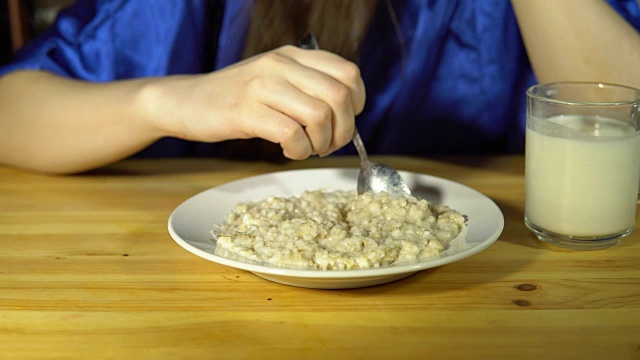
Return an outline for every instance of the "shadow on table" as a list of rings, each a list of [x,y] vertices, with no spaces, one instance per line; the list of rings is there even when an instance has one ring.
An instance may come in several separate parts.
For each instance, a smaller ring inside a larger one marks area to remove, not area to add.
[[[323,168],[356,168],[359,164],[356,157],[335,157],[333,158],[312,158],[302,161],[288,161],[281,163],[258,161],[229,160],[217,158],[178,158],[156,159],[130,159],[112,164],[107,166],[82,173],[83,176],[134,176],[157,175],[181,175],[203,173],[213,174],[234,171],[250,171],[262,173],[300,169]]]
[[[495,201],[505,217],[505,227],[500,237],[497,241],[507,242],[515,245],[527,247],[535,249],[542,249],[544,247],[524,224],[524,213],[522,208],[513,206],[501,201]]]

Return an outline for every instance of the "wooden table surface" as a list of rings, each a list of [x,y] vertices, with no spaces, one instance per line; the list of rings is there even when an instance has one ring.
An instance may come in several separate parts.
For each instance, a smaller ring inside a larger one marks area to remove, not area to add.
[[[476,189],[493,199],[505,215],[505,228],[499,239],[488,249],[458,262],[421,272],[400,281],[374,287],[345,290],[321,290],[292,287],[267,281],[250,273],[209,262],[184,250],[170,238],[166,226],[168,217],[177,205],[202,190],[240,178],[290,168],[355,167],[358,161],[352,157],[315,159],[281,165],[210,160],[128,160],[91,173],[74,176],[48,176],[0,167],[0,358],[234,358],[301,358],[564,359],[640,359],[640,231],[636,231],[616,247],[601,251],[579,252],[562,250],[539,243],[523,224],[524,186],[523,156],[496,157],[424,159],[393,157],[373,157],[398,168],[448,178]]]

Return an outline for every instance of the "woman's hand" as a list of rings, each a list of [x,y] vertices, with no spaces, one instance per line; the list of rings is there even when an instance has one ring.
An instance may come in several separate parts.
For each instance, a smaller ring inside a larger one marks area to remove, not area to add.
[[[313,154],[327,155],[349,142],[354,132],[354,115],[362,111],[365,100],[364,86],[357,66],[332,53],[286,46],[209,74],[135,79],[102,83],[92,83],[63,77],[43,71],[17,71],[0,77],[0,163],[38,171],[56,173],[74,173],[102,166],[132,155],[163,137],[176,137],[196,141],[212,142],[259,137],[281,145],[285,156],[294,159],[303,159]]]
[[[292,159],[303,159],[315,154],[326,155],[347,144],[352,138],[354,130],[354,116],[362,111],[365,101],[365,91],[359,68],[354,64],[332,53],[316,50],[306,50],[291,46],[284,46],[206,75],[166,77],[149,83],[145,91],[145,98],[151,119],[166,135],[195,141],[214,142],[231,139],[262,138],[281,145],[285,156]]]

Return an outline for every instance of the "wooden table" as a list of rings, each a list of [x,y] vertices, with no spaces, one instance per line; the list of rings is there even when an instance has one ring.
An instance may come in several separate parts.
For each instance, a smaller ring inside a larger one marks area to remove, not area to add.
[[[379,157],[375,159],[406,170],[448,178],[481,191],[497,203],[505,215],[506,227],[497,242],[482,252],[459,262],[421,272],[398,282],[368,288],[345,290],[318,290],[292,287],[267,281],[252,274],[206,261],[182,249],[170,238],[166,226],[168,216],[178,204],[202,190],[240,178],[283,169],[325,167],[356,167],[356,158],[324,158],[280,165],[209,160],[130,160],[79,176],[46,176],[0,167],[0,357],[14,358],[306,358],[559,359],[640,359],[640,230],[612,249],[588,252],[571,252],[539,243],[523,224],[524,182],[522,156],[501,157],[430,159]]]

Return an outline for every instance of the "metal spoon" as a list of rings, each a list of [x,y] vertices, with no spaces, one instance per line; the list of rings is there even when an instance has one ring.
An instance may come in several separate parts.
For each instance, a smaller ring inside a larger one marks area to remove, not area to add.
[[[369,160],[365,147],[356,128],[354,131],[353,142],[359,155],[361,161],[360,166],[360,171],[357,184],[357,190],[358,194],[369,192],[377,193],[384,191],[393,196],[404,196],[411,195],[411,192],[400,174],[393,168],[383,164],[373,162]],[[310,33],[300,42],[299,47],[306,49],[319,49],[317,41],[313,33]]]
[[[357,184],[357,188],[358,194],[369,192],[377,193],[385,191],[391,195],[399,197],[411,195],[411,192],[401,175],[393,168],[384,164],[373,162],[369,160],[363,143],[357,129],[355,129],[353,141],[361,160],[360,167],[360,171]]]

